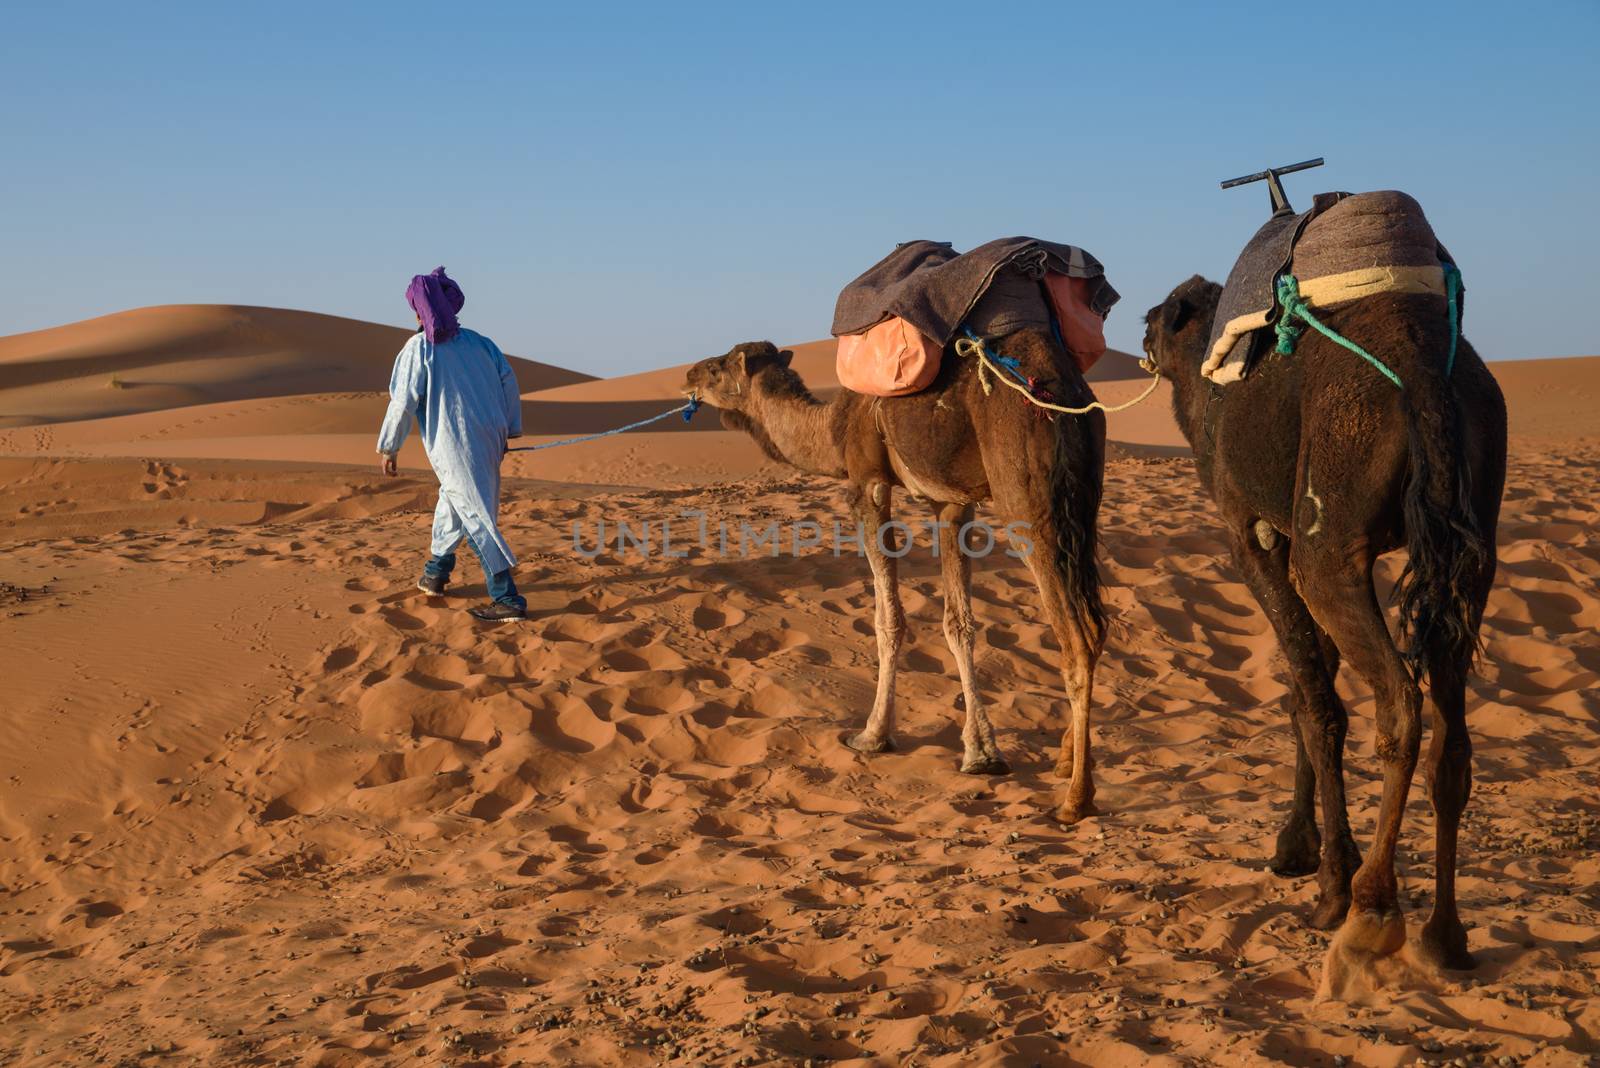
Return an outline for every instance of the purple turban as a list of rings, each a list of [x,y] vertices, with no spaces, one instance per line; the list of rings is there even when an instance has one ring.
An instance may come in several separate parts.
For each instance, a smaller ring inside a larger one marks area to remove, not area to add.
[[[456,316],[464,305],[464,294],[458,285],[445,274],[445,268],[441,266],[429,274],[414,276],[406,290],[406,299],[421,321],[426,338],[433,343],[446,341],[455,336],[459,328]]]

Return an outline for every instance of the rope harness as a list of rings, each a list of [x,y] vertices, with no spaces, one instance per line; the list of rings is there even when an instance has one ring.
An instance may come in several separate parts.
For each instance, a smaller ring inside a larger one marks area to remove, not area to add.
[[[1404,385],[1399,375],[1381,360],[1359,345],[1322,323],[1312,314],[1306,301],[1301,297],[1297,279],[1290,273],[1278,277],[1276,285],[1276,298],[1283,311],[1274,327],[1277,339],[1275,351],[1282,355],[1292,355],[1304,328],[1292,321],[1297,317],[1334,342],[1361,357],[1375,368],[1397,388],[1404,391]],[[1460,337],[1460,308],[1461,274],[1454,264],[1446,263],[1444,271],[1450,330],[1450,341],[1446,365],[1446,378],[1452,376]]]
[[[654,416],[620,427],[592,434],[529,446],[511,447],[506,451],[537,451],[587,442],[617,435],[658,422],[680,412],[685,423],[689,422],[702,403],[697,396],[693,396],[686,404]]]
[[[1072,407],[1055,404],[1048,391],[1039,386],[1037,380],[1024,373],[1017,359],[991,352],[985,341],[969,328],[964,327],[965,337],[956,339],[954,346],[958,356],[978,359],[980,383],[986,396],[992,394],[992,378],[1019,392],[1032,404],[1042,409],[1070,415],[1083,415],[1098,408],[1108,414],[1124,411],[1146,400],[1159,385],[1161,374],[1146,360],[1140,360],[1140,366],[1152,375],[1153,379],[1148,388],[1136,398],[1120,405],[1108,406],[1097,400],[1081,407]]]

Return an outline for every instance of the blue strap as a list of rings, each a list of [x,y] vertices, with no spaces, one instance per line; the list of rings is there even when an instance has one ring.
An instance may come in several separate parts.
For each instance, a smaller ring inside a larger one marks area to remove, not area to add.
[[[685,423],[689,422],[702,403],[698,398],[692,398],[688,403],[655,416],[620,427],[592,434],[529,446],[507,448],[507,451],[537,451],[586,442],[617,435],[655,423],[681,412]]]
[[[1003,355],[995,352],[990,349],[980,336],[973,332],[970,327],[963,325],[963,332],[968,339],[982,347],[985,354],[992,361],[1010,372],[1018,381],[1032,389],[1033,384],[1022,370],[1020,362],[1017,358]]]
[[[1461,273],[1454,263],[1445,263],[1444,267],[1448,306],[1450,331],[1451,336],[1446,368],[1446,378],[1450,377],[1453,372],[1460,335],[1460,307]]]

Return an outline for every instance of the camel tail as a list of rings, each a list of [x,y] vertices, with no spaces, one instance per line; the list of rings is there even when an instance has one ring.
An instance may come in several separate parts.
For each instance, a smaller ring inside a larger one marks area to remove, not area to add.
[[[1055,448],[1050,476],[1052,520],[1056,531],[1056,563],[1069,599],[1069,611],[1073,612],[1097,652],[1103,646],[1106,624],[1097,559],[1097,522],[1101,502],[1104,455],[1104,417],[1097,412],[1086,416],[1057,415],[1054,420]]]
[[[1474,581],[1488,563],[1490,550],[1476,524],[1471,499],[1471,475],[1462,437],[1461,419],[1455,392],[1442,367],[1418,367],[1409,374],[1404,391],[1408,429],[1409,470],[1402,503],[1409,560],[1393,592],[1399,608],[1399,629],[1406,660],[1418,681],[1433,663],[1469,664],[1478,648],[1476,620],[1470,596]]]

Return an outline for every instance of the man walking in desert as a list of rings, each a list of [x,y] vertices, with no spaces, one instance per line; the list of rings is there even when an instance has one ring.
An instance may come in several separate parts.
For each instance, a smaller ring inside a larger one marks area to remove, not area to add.
[[[444,594],[456,562],[455,551],[463,538],[471,545],[484,570],[491,601],[468,610],[478,619],[494,622],[522,619],[527,607],[512,578],[516,560],[497,525],[501,464],[511,439],[521,435],[521,411],[518,384],[507,359],[493,341],[458,324],[457,315],[464,304],[464,293],[441,266],[430,274],[413,276],[405,295],[416,315],[419,329],[397,356],[389,387],[390,401],[377,444],[384,474],[398,474],[398,453],[415,418],[427,455],[441,485],[432,528],[431,554],[418,583],[419,589],[436,597]]]

